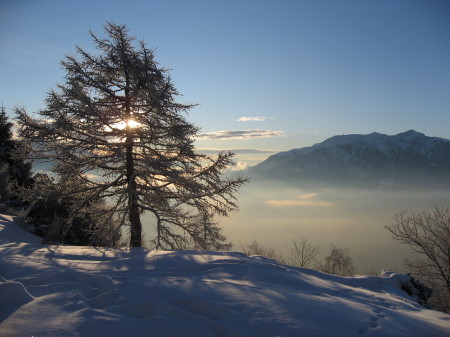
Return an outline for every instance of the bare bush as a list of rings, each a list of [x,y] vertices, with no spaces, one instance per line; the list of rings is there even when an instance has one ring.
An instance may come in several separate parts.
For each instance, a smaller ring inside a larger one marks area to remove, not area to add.
[[[320,252],[320,248],[318,246],[314,246],[308,239],[306,236],[302,236],[299,240],[292,239],[291,256],[289,260],[289,264],[299,267],[306,267],[310,265],[317,257]]]
[[[450,212],[449,208],[436,208],[432,211],[414,212],[410,213],[402,212],[395,214],[393,223],[384,227],[391,233],[394,239],[410,246],[413,251],[421,256],[421,258],[410,260],[406,260],[406,264],[413,275],[425,283],[433,289],[433,295],[429,302],[437,308],[446,312],[450,311]]]
[[[277,261],[281,263],[286,264],[288,260],[282,255],[278,255],[273,248],[267,248],[263,247],[255,240],[251,243],[247,245],[243,246],[242,245],[242,249],[245,254],[249,256],[253,256],[255,255],[259,256],[263,256]]]
[[[348,252],[349,250],[338,247],[334,244],[330,244],[330,251],[329,255],[325,257],[325,262],[319,262],[316,268],[326,273],[344,276],[351,276],[354,272],[354,268],[352,260]]]

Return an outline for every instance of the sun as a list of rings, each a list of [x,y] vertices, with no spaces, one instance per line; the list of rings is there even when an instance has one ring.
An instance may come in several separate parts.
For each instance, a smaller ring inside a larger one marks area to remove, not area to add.
[[[126,125],[131,128],[136,128],[140,126],[140,122],[139,124],[137,121],[130,119],[128,121],[127,119]]]
[[[125,130],[127,127],[127,126],[133,129],[140,127],[141,125],[140,123],[132,119],[128,119],[127,121],[122,121],[115,123],[111,125],[111,129]]]

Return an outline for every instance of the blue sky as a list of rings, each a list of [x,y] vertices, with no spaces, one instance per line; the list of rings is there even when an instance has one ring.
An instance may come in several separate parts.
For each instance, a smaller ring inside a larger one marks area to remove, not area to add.
[[[189,120],[202,128],[202,138],[196,142],[199,148],[239,148],[285,150],[311,145],[337,134],[378,132],[392,134],[414,129],[431,136],[450,137],[450,1],[424,0],[300,0],[296,1],[280,0],[139,1],[133,0],[122,1],[0,0],[0,99],[9,112],[16,105],[25,106],[30,113],[43,107],[46,92],[63,80],[64,73],[58,63],[66,54],[73,54],[76,44],[90,50],[94,46],[88,34],[89,29],[101,36],[106,21],[128,25],[132,34],[146,41],[149,48],[156,48],[156,58],[160,65],[171,69],[171,77],[182,95],[180,102],[200,104],[189,113]]]

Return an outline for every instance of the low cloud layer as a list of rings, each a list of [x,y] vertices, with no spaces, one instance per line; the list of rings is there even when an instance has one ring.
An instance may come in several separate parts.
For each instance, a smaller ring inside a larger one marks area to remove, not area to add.
[[[237,121],[241,122],[254,121],[265,121],[266,117],[259,116],[255,117],[243,116],[245,117],[240,117]]]
[[[201,153],[208,154],[216,154],[221,151],[229,151],[238,154],[257,154],[272,153],[276,153],[280,151],[274,150],[265,150],[241,148],[197,148],[197,151]]]
[[[335,204],[326,201],[316,200],[317,196],[317,193],[310,193],[306,194],[299,195],[296,199],[284,200],[265,200],[265,204],[271,207],[331,207]]]
[[[265,138],[276,137],[284,136],[286,134],[282,131],[279,131],[263,129],[254,129],[250,130],[233,130],[217,131],[213,132],[203,133],[198,136],[198,139],[218,140],[245,139]]]

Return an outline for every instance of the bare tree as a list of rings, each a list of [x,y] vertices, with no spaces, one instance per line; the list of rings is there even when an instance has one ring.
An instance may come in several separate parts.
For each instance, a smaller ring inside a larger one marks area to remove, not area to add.
[[[16,109],[21,136],[32,144],[34,156],[54,163],[52,171],[63,176],[77,167],[76,178],[83,181],[82,191],[75,185],[63,193],[85,195],[84,204],[96,199],[108,200],[121,226],[130,225],[130,246],[141,246],[142,227],[141,214],[147,211],[155,215],[159,239],[166,240],[169,247],[181,237],[188,238],[195,234],[186,224],[186,220],[193,219],[206,211],[211,216],[218,214],[225,216],[238,209],[234,193],[246,180],[242,178],[225,178],[221,173],[232,164],[232,153],[222,152],[213,157],[197,153],[193,144],[199,129],[187,121],[183,115],[194,106],[178,103],[174,100],[179,95],[165,69],[161,68],[154,59],[154,52],[146,47],[144,42],[135,43],[135,38],[129,35],[127,27],[108,23],[105,28],[107,38],[102,38],[90,33],[99,53],[91,54],[77,46],[77,57],[67,56],[61,63],[66,72],[66,81],[48,94],[47,107],[39,112],[40,119],[34,119],[22,109]]]
[[[403,212],[395,214],[393,223],[385,226],[394,239],[410,246],[413,251],[421,256],[421,259],[411,260],[405,262],[415,276],[433,288],[434,292],[431,303],[445,311],[450,310],[450,212],[449,208],[436,208],[432,211],[414,212],[409,213]]]
[[[206,211],[194,212],[192,215],[184,213],[180,214],[178,209],[171,212],[165,212],[165,214],[161,214],[154,212],[156,223],[156,235],[152,242],[153,247],[160,249],[192,249],[222,251],[232,249],[232,243],[228,242],[226,238],[222,233],[222,228],[218,223],[213,220],[213,215],[206,213]]]
[[[250,243],[251,244],[243,245],[242,244],[242,249],[245,254],[249,256],[255,255],[259,256],[263,256],[277,261],[281,263],[286,264],[287,262],[286,258],[282,255],[277,254],[275,250],[272,248],[266,248],[262,246],[255,240]]]
[[[333,244],[330,244],[330,253],[325,259],[325,263],[319,262],[317,268],[317,269],[330,274],[340,275],[345,276],[349,276],[354,274],[354,268],[352,260],[348,253],[348,249],[339,248]]]
[[[294,266],[302,267],[306,267],[312,262],[316,259],[321,249],[317,246],[314,246],[308,239],[306,236],[302,236],[299,240],[292,240],[293,247],[291,250],[290,264]]]

